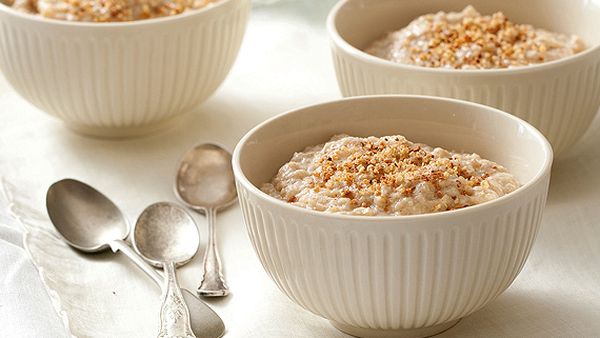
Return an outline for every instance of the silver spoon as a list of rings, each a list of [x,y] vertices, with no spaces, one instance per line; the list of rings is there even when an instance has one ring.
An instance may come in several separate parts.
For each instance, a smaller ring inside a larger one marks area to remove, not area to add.
[[[195,338],[190,326],[189,311],[182,295],[176,276],[175,263],[189,261],[196,253],[199,246],[199,236],[196,224],[191,216],[183,209],[177,205],[165,202],[153,204],[145,209],[139,217],[134,227],[132,242],[137,251],[147,260],[155,264],[160,262],[163,266],[166,289],[163,293],[163,300],[160,313],[160,323],[159,338]]]
[[[234,203],[237,196],[231,161],[231,154],[221,147],[214,144],[201,144],[190,150],[182,160],[176,176],[176,184],[175,191],[181,201],[194,210],[204,213],[207,217],[209,235],[203,262],[203,278],[198,289],[198,293],[203,296],[212,297],[225,296],[229,294],[229,290],[224,278],[216,241],[215,222],[217,211]]]
[[[64,179],[53,184],[48,190],[46,200],[47,210],[51,220],[58,232],[69,245],[85,253],[91,253],[100,252],[111,248],[113,252],[121,251],[159,286],[163,284],[163,277],[136,253],[124,240],[129,233],[129,226],[123,214],[115,204],[100,192],[85,183],[71,179]],[[188,290],[183,289],[183,296],[190,310],[192,330],[198,338],[217,338],[222,336],[225,331],[224,323],[216,313]]]

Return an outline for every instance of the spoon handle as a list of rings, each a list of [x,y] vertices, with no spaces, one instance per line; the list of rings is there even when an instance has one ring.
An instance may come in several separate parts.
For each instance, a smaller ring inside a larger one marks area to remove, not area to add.
[[[193,331],[198,338],[216,338],[220,337],[224,334],[225,328],[224,324],[220,317],[207,305],[199,299],[190,291],[186,289],[181,289],[182,293],[187,306],[190,311],[190,323]],[[121,251],[137,266],[149,276],[164,291],[164,279],[161,274],[157,271],[136,253],[127,242],[120,240],[108,243],[113,252]]]
[[[160,286],[163,285],[163,277],[150,265],[132,249],[128,243],[122,240],[114,240],[109,243],[110,248],[114,252],[120,251],[126,255],[133,263],[150,277]]]
[[[160,315],[160,330],[157,338],[196,338],[191,328],[189,311],[183,297],[178,283],[176,277],[175,266],[173,262],[166,262],[162,264],[165,271],[165,278],[166,286],[163,298]]]
[[[204,271],[202,280],[198,289],[199,295],[207,297],[214,297],[225,296],[229,294],[229,290],[224,278],[222,271],[221,261],[219,255],[217,245],[215,227],[216,213],[216,209],[212,208],[208,208],[206,211],[206,215],[208,224],[208,242],[204,257],[203,264]]]

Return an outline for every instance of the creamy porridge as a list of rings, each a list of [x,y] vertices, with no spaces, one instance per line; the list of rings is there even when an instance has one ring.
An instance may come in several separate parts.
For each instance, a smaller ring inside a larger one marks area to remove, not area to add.
[[[410,23],[407,27],[391,33],[375,41],[365,51],[372,55],[398,63],[429,67],[459,69],[484,69],[517,67],[557,60],[580,52],[586,48],[581,38],[574,35],[559,34],[536,28],[530,25],[512,23],[501,11],[490,15],[482,15],[470,5],[460,12],[440,12],[419,17]]]
[[[262,190],[270,195],[301,207],[327,212],[357,215],[405,215],[429,213],[463,208],[495,199],[516,190],[520,185],[515,177],[500,165],[474,154],[463,154],[408,141],[402,136],[372,137],[362,138],[336,134],[328,143],[306,148],[303,152],[295,153],[290,161],[282,166],[271,182],[263,185]]]
[[[12,7],[18,10],[33,14],[37,14],[44,17],[63,20],[74,21],[103,22],[114,22],[139,20],[174,15],[179,14],[187,10],[205,7],[216,0],[14,0]]]

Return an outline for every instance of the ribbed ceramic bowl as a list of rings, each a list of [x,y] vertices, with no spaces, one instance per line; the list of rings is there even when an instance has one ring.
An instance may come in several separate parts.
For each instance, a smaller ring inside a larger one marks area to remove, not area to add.
[[[427,0],[342,0],[333,8],[328,19],[328,30],[332,41],[333,57],[339,85],[344,96],[383,94],[419,94],[457,98],[490,105],[524,119],[540,130],[549,140],[557,156],[564,155],[569,149],[586,131],[600,106],[600,37],[598,25],[600,21],[600,3],[595,1],[577,0],[567,2],[560,0],[530,0],[524,5],[523,1],[517,0],[490,1],[486,0],[449,0],[445,1]],[[590,48],[577,55],[549,63],[513,69],[491,70],[456,70],[436,69],[397,64],[367,54],[362,51],[374,40],[388,32],[402,28],[419,15],[441,11],[459,11],[470,4],[486,15],[501,10],[514,22],[525,23],[558,32],[579,34],[587,43]]]
[[[265,122],[250,131],[238,144],[232,157],[240,202],[250,239],[267,273],[290,299],[304,308],[331,321],[337,328],[353,335],[368,337],[417,337],[431,335],[449,328],[461,318],[481,308],[500,294],[511,284],[525,263],[539,228],[548,188],[553,151],[545,138],[532,126],[513,116],[490,107],[458,100],[415,96],[374,96],[347,99],[308,107],[288,112]],[[459,151],[475,152],[507,167],[524,184],[517,191],[493,201],[459,210],[424,215],[379,217],[336,215],[296,207],[269,196],[259,190],[295,152],[326,141],[338,132],[361,136],[401,134],[412,140]]]
[[[174,117],[191,110],[211,95],[226,77],[237,55],[244,34],[251,0],[222,0],[211,6],[171,17],[120,23],[84,23],[47,19],[17,12],[0,3],[0,68],[11,85],[28,101],[42,110],[61,119],[69,126],[83,133],[109,137],[127,136],[146,133],[161,127]]]

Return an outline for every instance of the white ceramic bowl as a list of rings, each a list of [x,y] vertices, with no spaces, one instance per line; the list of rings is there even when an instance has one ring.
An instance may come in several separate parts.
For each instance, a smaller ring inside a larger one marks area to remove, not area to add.
[[[127,136],[146,133],[161,127],[174,117],[191,110],[211,95],[226,77],[237,55],[244,34],[251,0],[222,0],[211,6],[169,17],[120,23],[90,23],[53,20],[22,13],[0,4],[0,68],[8,81],[26,100],[42,110],[61,119],[69,126],[83,133],[101,136]]]
[[[356,336],[380,337],[428,336],[449,328],[461,318],[481,308],[500,294],[509,286],[523,267],[539,228],[548,188],[553,151],[545,138],[532,126],[511,115],[483,105],[450,99],[414,96],[373,96],[347,99],[294,110],[266,121],[249,132],[235,148],[233,160],[240,202],[250,239],[267,273],[290,299],[304,308],[331,321],[340,330]],[[260,189],[295,152],[326,141],[338,132],[362,136],[403,134],[409,139],[460,151],[475,152],[507,167],[524,184],[517,191],[493,201],[459,210],[424,215],[376,217],[328,214],[293,206],[263,193]]]
[[[331,11],[328,21],[328,30],[332,41],[333,57],[339,85],[343,96],[383,94],[417,94],[450,97],[486,104],[511,113],[529,122],[541,131],[551,143],[557,156],[565,153],[586,131],[600,106],[600,36],[599,32],[600,5],[597,1],[530,0],[525,4],[520,0],[449,0],[445,1],[427,0],[342,0]],[[456,70],[436,69],[393,63],[367,54],[362,51],[374,40],[388,32],[402,28],[418,16],[439,11],[459,11],[470,4],[486,15],[501,10],[514,22],[525,23],[558,32],[579,34],[587,43],[590,48],[577,55],[553,62],[514,69],[488,70]]]

